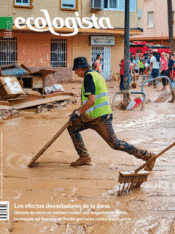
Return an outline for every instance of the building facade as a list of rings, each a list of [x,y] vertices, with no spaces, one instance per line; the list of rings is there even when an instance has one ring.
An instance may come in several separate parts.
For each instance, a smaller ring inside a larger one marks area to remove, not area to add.
[[[169,45],[169,38],[168,17],[168,12],[167,1],[163,0],[144,0],[143,7],[144,11],[143,12],[143,33],[142,35],[134,36],[131,37],[131,41],[138,40],[146,41],[150,43],[150,42],[156,44],[163,44],[167,46]],[[175,42],[175,1],[172,1],[172,10],[173,22],[173,26],[174,44]]]
[[[23,64],[30,68],[52,68],[58,72],[54,74],[54,78],[58,80],[68,80],[75,79],[76,75],[72,72],[73,58],[80,56],[86,56],[91,65],[95,60],[98,53],[102,54],[102,58],[103,74],[106,80],[110,80],[112,75],[119,71],[119,64],[120,60],[124,55],[124,5],[125,1],[121,0],[61,0],[57,1],[51,0],[4,0],[0,5],[0,17],[13,17],[13,26],[11,31],[1,27],[0,32],[0,65],[15,63]],[[142,24],[143,0],[130,0],[130,31],[131,35],[137,35],[141,33]]]

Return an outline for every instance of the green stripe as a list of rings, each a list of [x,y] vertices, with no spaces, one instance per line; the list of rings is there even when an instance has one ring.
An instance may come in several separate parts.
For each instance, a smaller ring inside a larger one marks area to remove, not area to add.
[[[13,18],[11,17],[0,17],[0,29],[12,29],[13,25]]]

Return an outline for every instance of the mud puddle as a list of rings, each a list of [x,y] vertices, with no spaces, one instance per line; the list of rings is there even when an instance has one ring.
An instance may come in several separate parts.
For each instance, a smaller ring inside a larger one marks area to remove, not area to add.
[[[88,130],[81,133],[92,159],[92,165],[73,168],[69,164],[78,158],[67,130],[63,133],[43,155],[37,161],[33,168],[26,167],[31,159],[53,136],[66,122],[70,113],[80,104],[78,103],[65,110],[56,110],[37,114],[33,113],[22,115],[18,118],[6,120],[1,125],[1,142],[3,146],[1,150],[1,160],[3,160],[2,193],[2,201],[10,201],[10,217],[9,222],[0,222],[1,233],[27,234],[32,233],[88,234],[95,233],[104,234],[109,233],[114,234],[137,233],[142,234],[156,233],[175,234],[175,169],[175,147],[157,159],[155,167],[141,187],[123,196],[118,196],[117,193],[119,188],[118,177],[120,171],[133,171],[144,162],[126,153],[112,150],[95,131]],[[174,119],[175,113],[174,104],[166,103],[155,103],[151,102],[147,104],[142,112],[140,108],[130,111],[124,111],[114,110],[113,117],[114,129],[118,138],[134,144],[139,147],[158,153],[174,141],[175,137],[175,124]],[[147,98],[154,98],[150,87],[145,88],[148,94]],[[73,84],[78,93],[80,84]],[[110,89],[109,93],[113,96],[115,89]]]

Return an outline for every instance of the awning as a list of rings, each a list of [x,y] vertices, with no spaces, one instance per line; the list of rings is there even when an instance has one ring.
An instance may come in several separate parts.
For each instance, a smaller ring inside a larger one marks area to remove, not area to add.
[[[78,28],[78,34],[89,35],[109,35],[120,36],[124,36],[124,30],[123,28],[105,29],[98,29],[94,28],[88,29],[88,28],[86,29]],[[53,27],[53,30],[58,33],[63,34],[70,33],[74,32],[74,29],[70,29],[66,27],[65,27],[58,29]],[[25,32],[23,31],[34,33],[38,33],[33,31],[28,27],[26,25],[25,27],[20,29],[13,25],[13,29],[14,31],[18,31]],[[142,30],[136,29],[130,29],[130,35],[139,35],[144,33],[140,31]],[[48,27],[46,27],[42,29],[48,29],[48,31],[42,32],[39,33],[51,33]],[[32,27],[36,28],[35,26]]]

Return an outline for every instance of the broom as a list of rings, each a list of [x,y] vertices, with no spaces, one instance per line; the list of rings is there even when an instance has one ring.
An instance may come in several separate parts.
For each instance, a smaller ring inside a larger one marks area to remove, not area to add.
[[[139,171],[144,168],[148,165],[154,160],[156,159],[164,153],[175,145],[175,142],[169,146],[156,155],[150,159],[145,163],[134,171],[128,172],[119,172],[119,177],[118,182],[120,183],[119,188],[118,195],[122,195],[123,194],[131,191],[135,188],[140,187],[140,186],[143,182],[147,181],[147,178],[149,174],[149,172],[145,171]]]

